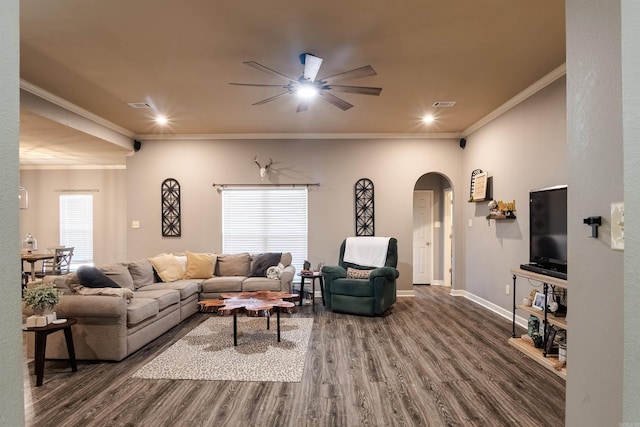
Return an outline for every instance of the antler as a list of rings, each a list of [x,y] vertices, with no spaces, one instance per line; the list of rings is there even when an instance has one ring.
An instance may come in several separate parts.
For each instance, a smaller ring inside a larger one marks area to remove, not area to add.
[[[257,159],[257,155],[255,156],[254,157],[254,161],[258,166],[259,168],[263,168],[262,167],[258,161]]]
[[[273,164],[273,160],[270,158],[269,157],[269,161],[268,163],[265,167],[265,169],[267,169]]]

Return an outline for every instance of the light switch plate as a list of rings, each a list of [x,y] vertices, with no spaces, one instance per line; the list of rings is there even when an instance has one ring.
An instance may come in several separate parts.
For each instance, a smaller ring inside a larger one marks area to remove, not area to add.
[[[624,250],[624,205],[623,201],[618,203],[611,203],[611,248],[615,250]]]

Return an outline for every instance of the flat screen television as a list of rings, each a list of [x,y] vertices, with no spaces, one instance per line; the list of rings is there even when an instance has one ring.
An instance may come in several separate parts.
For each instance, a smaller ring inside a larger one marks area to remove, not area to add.
[[[567,185],[553,187],[530,191],[530,256],[529,265],[533,271],[565,279],[567,275]]]

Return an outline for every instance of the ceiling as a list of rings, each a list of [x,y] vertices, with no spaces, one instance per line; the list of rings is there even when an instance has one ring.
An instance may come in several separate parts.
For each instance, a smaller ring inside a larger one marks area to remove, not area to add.
[[[322,2],[283,0],[262,1],[185,0],[114,0],[99,2],[80,0],[20,0],[21,80],[111,124],[130,138],[149,139],[188,135],[282,137],[289,135],[459,135],[565,61],[564,1],[552,0],[404,0],[326,0]],[[21,165],[79,164],[123,165],[130,149],[74,129],[22,107],[21,112]],[[297,102],[292,94],[263,105],[250,105],[281,92],[278,88],[234,86],[229,82],[286,84],[285,80],[243,64],[251,60],[288,75],[299,77],[303,68],[298,55],[309,52],[324,59],[318,78],[370,64],[378,75],[340,82],[350,85],[383,87],[380,96],[334,93],[355,106],[345,112],[321,99],[315,99],[306,112],[296,113]],[[166,115],[170,121],[164,128],[152,121],[155,113]],[[454,108],[436,108],[431,106],[438,101],[456,101]],[[434,113],[436,121],[429,126],[419,120],[424,114]],[[145,102],[153,108],[132,109],[129,102]]]

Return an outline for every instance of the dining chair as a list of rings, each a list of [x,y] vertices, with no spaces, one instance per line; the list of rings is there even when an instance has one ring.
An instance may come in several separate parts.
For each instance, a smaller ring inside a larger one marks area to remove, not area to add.
[[[51,248],[54,252],[54,257],[48,260],[44,260],[41,273],[36,274],[37,277],[43,277],[46,275],[62,275],[70,272],[71,260],[73,255],[74,247],[64,247],[60,248]]]

